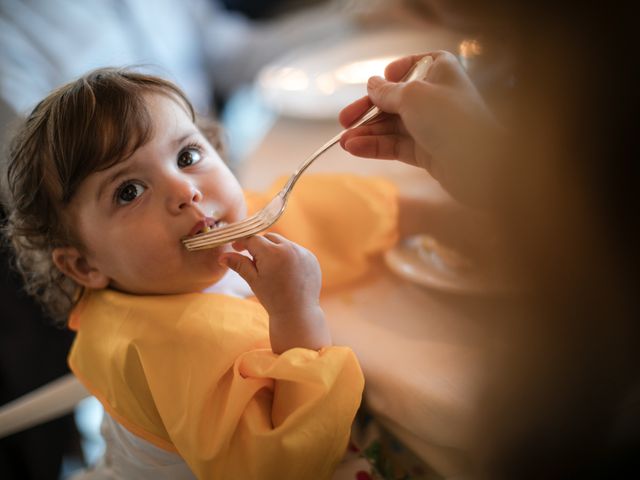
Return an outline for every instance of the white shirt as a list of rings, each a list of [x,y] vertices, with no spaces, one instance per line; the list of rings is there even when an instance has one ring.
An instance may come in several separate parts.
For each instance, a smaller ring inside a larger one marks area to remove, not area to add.
[[[155,0],[151,2],[143,0],[58,0],[3,0],[0,4],[0,97],[11,106],[18,115],[25,115],[54,88],[98,67],[111,66],[120,67],[138,65],[144,70],[172,80],[182,88],[200,113],[207,114],[211,103],[217,65],[224,71],[224,61],[237,62],[238,49],[243,48],[250,31],[248,22],[243,18],[218,8],[213,0]]]

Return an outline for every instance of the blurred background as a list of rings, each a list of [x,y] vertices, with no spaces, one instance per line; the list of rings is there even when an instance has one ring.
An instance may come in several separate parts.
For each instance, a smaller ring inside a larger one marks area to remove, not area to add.
[[[132,66],[171,79],[184,89],[200,114],[214,116],[223,123],[229,147],[228,159],[234,169],[239,172],[278,118],[313,128],[338,130],[337,115],[342,107],[364,94],[368,76],[383,73],[384,66],[395,58],[411,53],[445,48],[457,54],[497,113],[511,83],[508,52],[501,46],[483,44],[454,12],[440,8],[440,2],[401,0],[276,0],[267,2],[244,0],[86,0],[82,1],[0,0],[0,129],[3,152],[13,124],[28,113],[50,90],[94,68],[105,66]],[[72,339],[71,332],[51,327],[39,308],[21,292],[20,279],[12,272],[7,250],[3,247],[0,266],[0,404],[4,404],[67,373],[66,355]],[[94,463],[103,451],[97,431],[101,413],[99,404],[91,397],[80,403],[75,413],[0,439],[0,478],[5,479],[63,479],[84,466]],[[264,186],[254,177],[255,186]],[[308,152],[314,145],[305,145]]]

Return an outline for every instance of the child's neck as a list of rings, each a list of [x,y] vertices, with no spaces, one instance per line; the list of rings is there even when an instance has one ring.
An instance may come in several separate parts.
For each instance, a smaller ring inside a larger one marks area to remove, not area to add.
[[[245,298],[253,295],[247,283],[235,272],[229,269],[220,280],[206,288],[202,293],[215,293],[228,295],[236,297]]]

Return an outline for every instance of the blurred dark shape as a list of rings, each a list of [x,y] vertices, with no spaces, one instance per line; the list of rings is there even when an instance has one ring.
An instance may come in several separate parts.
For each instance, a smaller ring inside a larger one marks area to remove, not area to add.
[[[297,9],[315,5],[326,2],[328,0],[283,0],[267,1],[245,0],[221,0],[220,3],[228,10],[241,13],[251,20],[261,20],[274,18],[284,13],[289,13]]]
[[[507,45],[512,52],[514,85],[510,103],[509,129],[515,134],[496,175],[501,208],[497,212],[510,246],[508,261],[518,276],[529,284],[528,295],[522,297],[520,315],[499,328],[491,360],[492,383],[486,390],[479,444],[482,450],[483,479],[527,480],[640,478],[640,275],[640,210],[637,117],[640,105],[635,73],[637,16],[630,4],[607,5],[600,3],[535,1],[535,2],[494,1],[481,3],[453,2],[469,15],[466,30],[486,39],[487,45]]]
[[[51,326],[39,306],[21,291],[21,282],[17,273],[11,269],[9,253],[6,248],[0,248],[0,307],[2,311],[0,323],[0,406],[69,372],[66,359],[73,337],[72,332]],[[64,454],[79,454],[79,438],[72,415],[63,417],[9,436],[0,440],[0,477],[4,480],[58,480]],[[0,208],[0,225],[5,221],[5,213]]]

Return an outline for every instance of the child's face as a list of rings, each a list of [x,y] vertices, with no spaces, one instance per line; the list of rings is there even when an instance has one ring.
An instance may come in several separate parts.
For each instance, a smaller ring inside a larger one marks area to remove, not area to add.
[[[85,179],[72,200],[69,218],[86,251],[80,252],[71,247],[54,250],[54,260],[59,268],[85,286],[91,288],[111,287],[132,293],[161,294],[199,291],[218,280],[226,270],[218,262],[218,257],[226,247],[189,253],[180,242],[182,238],[215,221],[235,222],[247,215],[243,194],[237,181],[210,144],[199,131],[181,105],[167,96],[151,93],[147,97],[147,106],[153,122],[153,138],[129,158],[103,171],[95,172]]]

